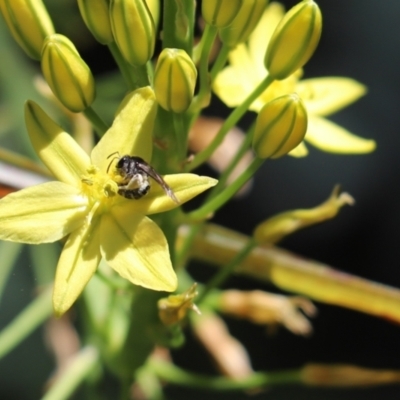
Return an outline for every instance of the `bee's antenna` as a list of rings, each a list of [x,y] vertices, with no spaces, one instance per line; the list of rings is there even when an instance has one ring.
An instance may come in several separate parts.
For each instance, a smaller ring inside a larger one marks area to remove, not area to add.
[[[111,165],[115,159],[119,159],[120,157],[119,152],[117,151],[113,153],[108,156],[107,159],[108,159],[112,156],[116,154],[118,154],[118,156],[112,158],[109,164],[107,169],[107,173],[108,173]]]
[[[116,151],[112,153],[106,158],[108,159],[112,156],[116,154],[118,154],[118,158],[120,158],[120,156],[119,151]]]

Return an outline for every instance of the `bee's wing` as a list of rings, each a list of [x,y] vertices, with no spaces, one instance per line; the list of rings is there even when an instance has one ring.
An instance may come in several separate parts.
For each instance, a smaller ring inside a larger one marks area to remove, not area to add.
[[[175,195],[173,191],[164,180],[161,175],[158,174],[153,167],[146,163],[140,163],[140,169],[155,180],[163,189],[168,196],[175,202],[179,204],[180,202]]]

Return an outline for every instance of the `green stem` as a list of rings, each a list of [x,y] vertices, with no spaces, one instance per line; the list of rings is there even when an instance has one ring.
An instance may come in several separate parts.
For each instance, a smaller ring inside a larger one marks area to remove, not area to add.
[[[224,377],[215,377],[188,372],[170,363],[164,361],[152,359],[150,365],[153,371],[163,380],[170,383],[186,387],[220,391],[226,391],[256,389],[274,386],[292,384],[301,384],[301,370],[291,370],[280,372],[271,373],[267,372],[262,372],[254,373],[245,378],[239,379],[232,379]]]
[[[134,76],[133,85],[134,85],[133,90],[143,87],[150,85],[149,84],[149,80],[147,64],[140,66],[130,66],[133,72],[133,78]]]
[[[201,109],[205,108],[209,105],[211,96],[210,77],[208,67],[209,69],[209,60],[212,47],[218,31],[216,27],[207,24],[203,33],[201,47],[201,52],[199,70],[199,78],[200,86],[198,94],[194,99],[192,104],[189,110],[197,115]]]
[[[79,353],[75,355],[61,375],[42,398],[42,400],[66,400],[72,398],[70,397],[80,384],[97,369],[99,365],[100,357],[98,350],[94,347],[89,346],[82,349]]]
[[[230,185],[224,189],[224,190],[211,200],[198,209],[187,214],[187,218],[193,221],[199,221],[204,219],[208,217],[226,203],[241,188],[255,173],[265,160],[259,158],[255,158],[246,170]]]
[[[212,290],[219,287],[234,271],[244,260],[257,245],[256,241],[252,237],[247,243],[236,255],[230,262],[224,266],[209,280],[204,288],[196,299],[196,303],[199,304],[203,301]]]
[[[35,299],[7,326],[0,332],[0,359],[7,354],[30,334],[47,319],[51,316],[53,311],[52,308],[51,297],[52,289],[49,288],[43,292]]]
[[[218,179],[218,183],[209,193],[206,202],[213,198],[223,190],[225,186],[228,179],[233,171],[240,160],[244,155],[249,148],[252,142],[254,130],[254,124],[246,135],[244,140],[240,148],[230,162],[227,168],[221,174]]]
[[[135,78],[134,80],[133,72],[130,66],[125,60],[122,55],[118,47],[115,42],[108,43],[108,47],[113,57],[116,62],[121,73],[124,78],[124,79],[130,90],[133,90],[135,86],[134,84]]]
[[[6,284],[9,276],[11,272],[17,258],[21,253],[24,245],[20,243],[2,241],[0,244],[1,263],[0,274],[0,299],[1,299]]]
[[[228,58],[230,48],[224,44],[223,44],[219,52],[217,57],[211,70],[211,81],[213,82],[218,73],[222,70],[226,63]]]
[[[151,60],[147,62],[145,67],[146,69],[146,75],[148,83],[148,85],[153,86],[154,78],[154,66]]]
[[[164,0],[163,13],[163,48],[177,48],[185,50],[190,57],[192,56],[194,27],[195,21],[195,11],[196,1],[190,1]]]
[[[209,158],[219,146],[222,142],[225,136],[236,124],[243,116],[247,112],[248,108],[266,89],[273,81],[268,75],[259,85],[246,99],[239,107],[235,108],[226,120],[215,137],[210,145],[194,157],[191,163],[187,165],[186,170],[187,172],[192,170],[199,166]]]
[[[178,163],[181,163],[186,158],[187,146],[187,129],[185,129],[184,116],[182,113],[178,114],[173,112],[173,119],[175,135],[175,139],[177,155]]]
[[[188,233],[185,237],[183,242],[181,246],[179,246],[179,250],[177,250],[174,265],[177,270],[181,269],[185,264],[186,260],[189,258],[193,242],[196,236],[202,228],[203,223],[199,223],[191,226]]]
[[[93,109],[91,106],[86,109],[83,112],[87,119],[90,121],[99,137],[100,139],[104,134],[109,128],[107,125]]]

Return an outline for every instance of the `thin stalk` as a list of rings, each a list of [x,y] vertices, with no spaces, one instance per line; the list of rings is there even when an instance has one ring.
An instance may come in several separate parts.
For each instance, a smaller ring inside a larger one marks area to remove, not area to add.
[[[152,359],[149,363],[152,370],[157,374],[159,378],[169,383],[192,388],[220,391],[231,391],[255,389],[281,385],[296,384],[300,384],[302,380],[302,369],[270,373],[271,372],[262,372],[254,373],[245,378],[239,379],[233,379],[225,377],[214,377],[200,374],[190,373],[168,362],[159,360]]]
[[[211,77],[211,82],[213,82],[218,73],[222,70],[226,63],[228,58],[230,48],[224,44],[223,44],[214,63],[210,73]]]
[[[163,41],[162,48],[177,48],[185,50],[190,57],[192,57],[193,43],[194,27],[196,19],[195,18],[195,13],[196,1],[186,1],[164,0],[163,13]]]
[[[49,288],[44,291],[35,299],[8,325],[0,332],[0,358],[4,357],[8,353],[28,336],[39,326],[51,316],[53,312],[51,299],[52,289]]]
[[[227,168],[221,174],[218,179],[218,183],[209,193],[206,199],[206,202],[213,198],[224,189],[226,183],[237,164],[244,155],[249,148],[252,142],[254,130],[254,123],[250,130],[246,135],[244,140],[241,146],[235,155],[230,162]]]
[[[251,94],[247,98],[239,107],[235,108],[226,120],[215,137],[210,145],[202,151],[197,154],[193,159],[191,163],[187,165],[186,170],[187,172],[192,170],[199,166],[209,158],[219,146],[222,142],[225,136],[237,123],[243,116],[247,112],[248,108],[266,89],[273,81],[268,75]]]
[[[83,112],[83,113],[89,121],[90,121],[99,137],[100,139],[108,129],[109,127],[93,109],[92,107],[87,107]]]
[[[249,166],[232,184],[227,187],[220,193],[215,197],[198,209],[187,214],[187,219],[194,221],[200,221],[208,217],[222,206],[233,197],[236,193],[255,173],[260,167],[263,164],[264,160],[259,158],[255,158]]]
[[[79,386],[86,379],[99,367],[100,356],[98,350],[94,347],[89,346],[84,348],[77,354],[73,358],[65,369],[62,374],[54,383],[42,398],[42,400],[67,400]]]
[[[178,114],[173,112],[173,119],[175,135],[175,139],[176,147],[178,162],[182,162],[186,158],[187,146],[187,130],[185,129],[184,116],[182,113]]]
[[[147,64],[140,66],[130,66],[131,70],[133,71],[132,74],[134,78],[133,81],[133,90],[143,87],[147,86],[149,85],[149,81]]]
[[[199,79],[200,85],[198,95],[194,99],[190,111],[194,112],[197,115],[201,109],[209,105],[210,100],[211,96],[210,77],[208,67],[209,69],[209,61],[211,50],[217,34],[217,28],[208,24],[207,24],[203,33],[202,39],[201,50],[200,62],[199,69]]]
[[[108,47],[113,57],[116,62],[121,73],[124,78],[125,81],[130,90],[133,90],[135,85],[134,84],[135,78],[134,80],[133,72],[130,66],[125,60],[122,55],[118,47],[115,42],[108,43]]]
[[[234,258],[233,258],[214,275],[211,280],[208,281],[204,288],[196,299],[196,303],[199,304],[203,301],[212,290],[219,287],[234,271],[250,253],[257,245],[256,241],[252,238],[251,238],[242,249],[238,252]]]
[[[21,253],[24,245],[20,243],[2,241],[0,244],[1,263],[0,274],[0,300],[3,295],[3,292],[7,282],[16,260]]]
[[[201,223],[190,226],[188,234],[185,236],[182,244],[176,252],[176,255],[174,265],[178,271],[185,263],[188,258],[189,258],[191,249],[195,238],[201,229],[204,223]]]

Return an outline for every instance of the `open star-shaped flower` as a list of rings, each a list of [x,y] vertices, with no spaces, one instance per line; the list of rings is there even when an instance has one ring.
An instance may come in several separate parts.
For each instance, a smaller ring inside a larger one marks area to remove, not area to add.
[[[365,86],[352,79],[340,77],[328,77],[300,80],[303,71],[299,70],[286,79],[274,82],[250,105],[250,110],[257,112],[268,102],[283,95],[295,92],[300,95],[307,109],[308,117],[308,129],[305,137],[306,141],[324,151],[335,153],[345,153],[352,154],[372,152],[375,148],[375,141],[362,138],[351,133],[344,128],[328,120],[324,117],[337,111],[352,103],[365,94],[366,90]],[[267,8],[257,26],[249,38],[248,43],[238,45],[229,52],[229,65],[218,74],[213,85],[213,90],[228,107],[235,107],[241,104],[247,97],[264,79],[268,73],[264,65],[264,58],[269,41],[277,25],[284,15],[284,10],[281,4],[273,2]],[[296,156],[304,156],[308,153],[304,141],[289,154]]]
[[[177,285],[177,277],[172,267],[166,238],[160,228],[146,216],[170,210],[178,206],[163,190],[158,184],[154,183],[147,195],[138,200],[127,199],[118,194],[118,185],[115,180],[114,171],[106,172],[111,160],[106,158],[113,152],[139,156],[149,163],[152,152],[152,139],[151,134],[156,111],[156,102],[153,90],[147,87],[128,94],[120,106],[113,124],[93,150],[90,158],[70,135],[59,126],[34,102],[27,102],[25,112],[26,123],[31,141],[40,158],[58,180],[27,188],[7,196],[0,201],[0,239],[34,244],[54,242],[68,235],[57,268],[54,287],[53,302],[55,312],[60,315],[70,308],[95,272],[102,257],[119,274],[134,284],[155,290],[174,291]],[[163,177],[178,199],[182,204],[217,183],[214,179],[191,174],[174,174]]]

